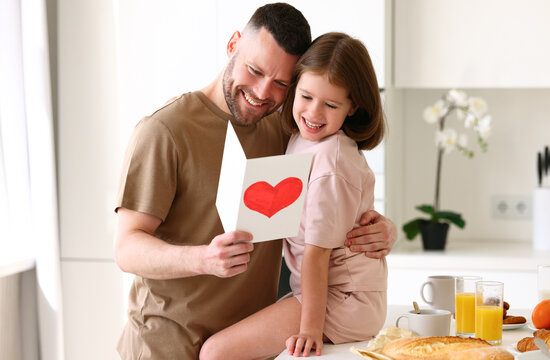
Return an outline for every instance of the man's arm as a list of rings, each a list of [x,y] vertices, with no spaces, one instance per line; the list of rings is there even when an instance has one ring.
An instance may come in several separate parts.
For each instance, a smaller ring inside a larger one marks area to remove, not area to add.
[[[115,238],[115,259],[117,264],[122,271],[136,274],[145,278],[158,279],[169,279],[187,277],[204,274],[209,274],[221,277],[230,277],[246,271],[253,247],[251,234],[240,231],[229,232],[216,236],[209,245],[195,246],[183,246],[170,244],[154,236],[155,231],[161,223],[161,219],[155,216],[119,207],[117,214],[118,220]]]
[[[389,254],[397,238],[397,231],[395,226],[392,221],[380,214],[374,210],[369,210],[361,216],[360,227],[354,229],[347,234],[347,239],[345,245],[349,247],[351,251],[360,252],[365,252],[365,255],[372,258],[380,258]]]

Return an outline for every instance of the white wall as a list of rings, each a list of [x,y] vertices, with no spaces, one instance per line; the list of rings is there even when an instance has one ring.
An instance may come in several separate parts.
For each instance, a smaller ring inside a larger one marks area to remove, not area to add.
[[[451,226],[450,239],[475,239],[531,241],[531,219],[511,219],[493,218],[491,212],[491,197],[497,195],[523,195],[532,198],[532,192],[536,184],[536,152],[550,143],[550,115],[547,104],[550,97],[550,89],[524,89],[520,90],[508,89],[474,90],[464,89],[469,95],[482,97],[487,101],[493,120],[493,130],[488,142],[488,152],[484,153],[478,150],[472,160],[456,152],[444,156],[441,183],[441,208],[461,212],[467,223],[466,227],[463,231]],[[437,100],[445,90],[403,90],[400,104],[403,117],[403,133],[404,131],[402,182],[405,190],[402,203],[404,215],[402,221],[406,221],[421,214],[413,208],[424,203],[433,203],[435,178],[436,154],[434,143],[434,126],[425,123],[422,117],[423,109]],[[474,149],[478,148],[473,136],[469,136],[470,143]]]

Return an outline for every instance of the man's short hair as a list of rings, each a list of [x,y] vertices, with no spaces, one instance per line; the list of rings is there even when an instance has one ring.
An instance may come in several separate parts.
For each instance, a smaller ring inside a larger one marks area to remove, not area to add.
[[[287,53],[291,55],[301,56],[307,49],[311,43],[311,34],[309,24],[301,12],[292,6],[286,3],[274,3],[267,4],[257,9],[250,19],[246,27],[250,27],[255,30],[259,30],[263,27],[272,35],[280,47]]]

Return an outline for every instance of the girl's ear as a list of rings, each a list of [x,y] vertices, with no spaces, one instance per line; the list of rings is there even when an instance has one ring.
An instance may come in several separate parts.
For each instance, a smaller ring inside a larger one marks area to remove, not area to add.
[[[228,57],[231,57],[235,52],[236,51],[237,45],[241,37],[241,35],[239,31],[235,31],[231,37],[227,45],[226,49],[226,53]]]
[[[354,115],[358,108],[358,106],[352,103],[352,107],[351,105],[349,112],[348,110],[347,116],[351,116]]]

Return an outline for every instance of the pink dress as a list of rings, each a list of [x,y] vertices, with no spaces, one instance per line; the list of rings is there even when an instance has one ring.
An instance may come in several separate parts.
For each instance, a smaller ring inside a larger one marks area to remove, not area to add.
[[[362,253],[353,252],[344,246],[347,232],[359,225],[360,216],[366,211],[374,207],[374,175],[368,166],[364,157],[353,140],[346,136],[341,130],[337,133],[317,142],[307,141],[295,133],[291,138],[287,148],[287,154],[305,153],[314,153],[304,208],[298,236],[284,240],[284,257],[287,265],[291,272],[290,285],[294,294],[301,302],[301,265],[306,243],[332,250],[329,264],[328,281],[329,285],[324,333],[334,343],[365,340],[375,336],[384,324],[386,311],[387,267],[385,258],[373,259],[367,257]]]

